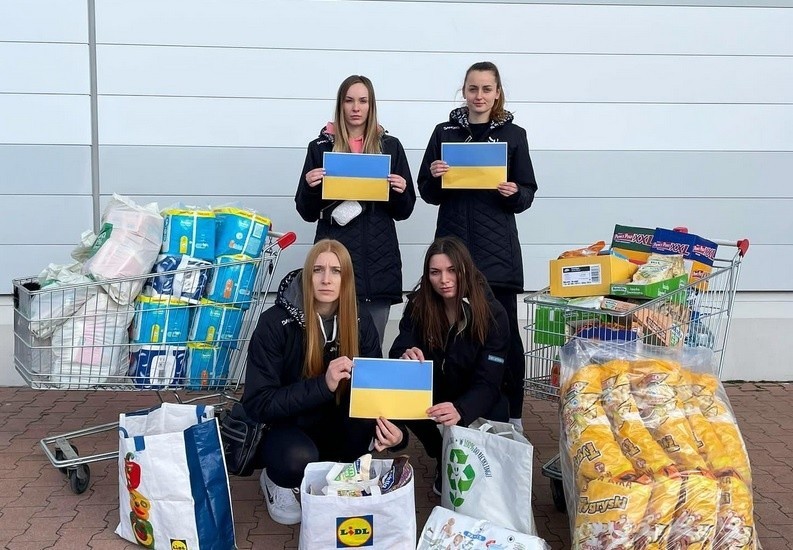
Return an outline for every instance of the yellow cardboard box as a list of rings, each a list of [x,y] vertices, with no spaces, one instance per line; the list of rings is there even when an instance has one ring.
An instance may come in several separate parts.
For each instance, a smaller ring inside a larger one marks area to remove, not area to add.
[[[632,276],[638,269],[637,265],[617,256],[609,255],[592,256],[558,259],[550,261],[550,295],[561,297],[573,297],[603,295],[610,294],[610,284],[629,281]]]

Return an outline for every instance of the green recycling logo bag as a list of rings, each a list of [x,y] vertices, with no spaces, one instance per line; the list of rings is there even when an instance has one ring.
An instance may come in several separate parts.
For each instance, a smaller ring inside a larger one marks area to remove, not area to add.
[[[512,424],[485,420],[480,418],[469,427],[453,426],[445,428],[443,438],[441,503],[444,508],[490,521],[494,523],[526,534],[535,535],[536,531],[531,506],[533,447],[522,433],[518,432]]]

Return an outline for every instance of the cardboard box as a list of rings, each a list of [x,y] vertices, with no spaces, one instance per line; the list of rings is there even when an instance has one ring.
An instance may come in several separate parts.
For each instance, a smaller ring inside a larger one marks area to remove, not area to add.
[[[643,299],[653,299],[677,291],[686,287],[688,283],[689,276],[686,273],[677,277],[667,279],[653,283],[645,284],[624,283],[616,284],[612,284],[610,288],[610,295]],[[675,295],[671,297],[673,301],[681,301],[685,300],[685,292],[679,292]]]
[[[651,250],[655,229],[629,226],[625,226],[617,224],[615,226],[611,244],[611,249],[617,251],[636,263],[642,263],[646,262]]]
[[[694,234],[680,232],[656,227],[651,248],[653,253],[668,254],[682,254],[689,276],[689,282],[694,282],[710,274],[717,250],[717,244]]]
[[[628,281],[638,268],[636,264],[613,255],[598,255],[592,256],[558,259],[550,261],[550,295],[561,297],[574,297],[604,295],[610,293],[610,284]]]
[[[669,308],[657,309],[646,308],[637,310],[634,314],[634,320],[642,328],[642,339],[648,344],[672,347],[683,346],[687,325],[683,320],[688,310],[681,306],[670,306]]]

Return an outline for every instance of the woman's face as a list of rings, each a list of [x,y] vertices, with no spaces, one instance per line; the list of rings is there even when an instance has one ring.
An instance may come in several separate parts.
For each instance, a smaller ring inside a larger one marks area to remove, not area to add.
[[[312,269],[312,284],[314,291],[314,297],[315,301],[321,304],[328,304],[335,303],[339,298],[342,274],[339,259],[333,252],[323,252],[318,255]]]
[[[362,132],[365,127],[368,118],[369,110],[369,94],[365,85],[361,83],[355,83],[348,89],[343,101],[343,111],[346,124],[349,130],[357,129]]]
[[[430,282],[435,292],[441,296],[444,300],[452,300],[456,298],[457,294],[457,275],[456,270],[449,257],[445,254],[437,254],[430,257],[428,268]]]
[[[495,74],[490,71],[474,71],[469,73],[466,79],[463,91],[463,95],[468,107],[470,118],[474,120],[488,121],[495,102],[500,96],[500,91],[497,85]]]

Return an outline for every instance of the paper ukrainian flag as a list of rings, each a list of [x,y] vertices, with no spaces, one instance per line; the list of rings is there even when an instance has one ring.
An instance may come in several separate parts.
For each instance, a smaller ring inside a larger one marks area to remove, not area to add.
[[[496,189],[499,183],[507,181],[507,142],[492,142],[476,143],[441,143],[441,159],[449,165],[449,170],[442,176],[442,188],[449,189]]]
[[[355,357],[352,371],[350,413],[350,417],[359,418],[376,418],[380,416],[390,419],[410,420],[415,419],[427,419],[426,410],[432,406],[432,387],[433,365],[432,361],[422,361],[409,360],[361,358]]]
[[[328,200],[388,201],[389,196],[389,185],[387,179],[390,172],[390,155],[374,154],[342,153],[324,152],[323,167],[326,173],[322,185],[322,198]]]

